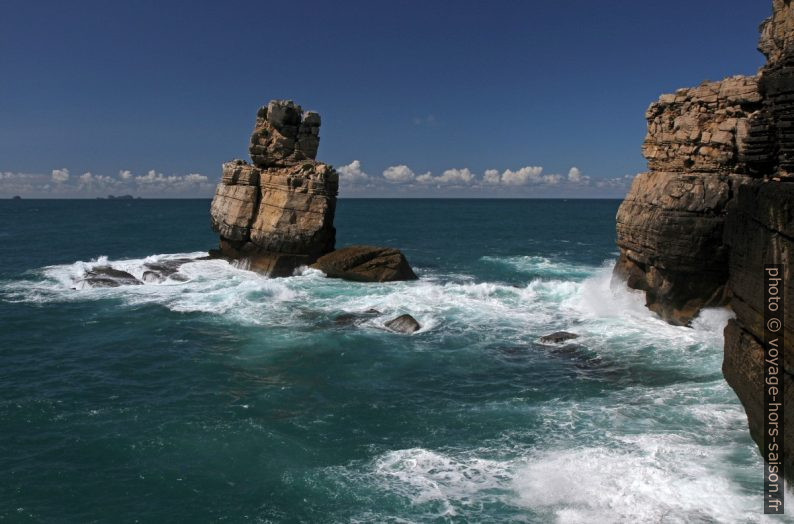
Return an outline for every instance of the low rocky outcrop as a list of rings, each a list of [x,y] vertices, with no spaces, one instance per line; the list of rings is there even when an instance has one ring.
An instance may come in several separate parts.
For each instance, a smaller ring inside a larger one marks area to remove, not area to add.
[[[664,95],[647,110],[648,132],[643,149],[650,171],[637,177],[617,214],[617,237],[621,255],[614,271],[633,288],[645,291],[647,306],[672,324],[687,324],[705,307],[729,304],[736,316],[726,326],[723,374],[745,407],[751,435],[761,450],[764,444],[764,348],[764,264],[784,265],[785,324],[783,354],[784,434],[783,451],[785,475],[794,480],[794,276],[791,264],[794,248],[794,6],[791,0],[773,0],[773,16],[762,24],[759,47],[768,61],[754,77],[735,77]]]
[[[541,343],[552,344],[559,344],[566,341],[575,339],[579,337],[579,335],[572,333],[564,331],[558,331],[541,337],[540,340]]]
[[[125,271],[116,269],[109,266],[98,266],[86,271],[80,282],[91,287],[116,287],[126,285],[142,285],[141,281],[131,274]]]
[[[400,250],[389,248],[357,245],[347,247],[334,251],[319,258],[311,267],[318,269],[329,277],[364,282],[384,282],[410,280],[418,279]]]
[[[183,264],[203,259],[201,258],[195,259],[187,258],[178,258],[176,259],[169,259],[156,262],[148,262],[143,265],[145,269],[142,275],[142,280],[147,283],[158,283],[170,279],[178,281],[183,281],[188,280],[186,276],[179,274],[179,270]]]
[[[408,314],[404,314],[388,321],[384,325],[389,329],[395,332],[407,334],[411,334],[421,329],[421,326],[415,318]]]
[[[339,326],[355,326],[377,317],[382,313],[375,309],[369,309],[363,312],[347,313],[340,314],[334,317],[334,323]]]
[[[273,101],[259,109],[249,148],[253,164],[238,159],[223,165],[223,175],[212,202],[210,211],[212,228],[220,235],[220,244],[214,255],[241,260],[250,268],[275,276],[290,276],[298,266],[309,264],[335,247],[335,230],[333,224],[338,188],[338,175],[332,167],[315,160],[319,141],[320,116],[313,112],[303,112],[300,106],[291,101]]]

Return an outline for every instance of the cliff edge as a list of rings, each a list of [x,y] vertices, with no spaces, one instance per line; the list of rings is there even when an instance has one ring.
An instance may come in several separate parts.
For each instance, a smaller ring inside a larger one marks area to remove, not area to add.
[[[794,5],[791,0],[773,0],[773,15],[762,24],[759,49],[768,60],[755,77],[733,77],[664,95],[647,110],[648,132],[642,148],[650,171],[637,176],[617,215],[617,240],[621,255],[614,271],[631,287],[645,292],[647,307],[672,324],[686,325],[705,307],[729,305],[736,314],[726,327],[723,373],[745,408],[752,438],[763,449],[764,377],[763,325],[765,264],[784,264],[785,302],[782,390],[785,398],[783,454],[786,477],[794,480],[794,291],[791,263],[794,243]]]

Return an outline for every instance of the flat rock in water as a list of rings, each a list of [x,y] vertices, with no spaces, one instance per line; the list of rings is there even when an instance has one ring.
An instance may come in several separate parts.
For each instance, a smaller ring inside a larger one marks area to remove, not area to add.
[[[115,269],[109,266],[98,266],[86,272],[85,276],[81,281],[86,283],[92,287],[116,287],[124,285],[142,285],[142,282],[129,273],[125,271]]]
[[[311,267],[321,270],[329,277],[361,282],[382,282],[416,280],[417,277],[411,268],[402,252],[397,249],[382,247],[358,245],[343,248],[333,251],[319,258]]]
[[[408,314],[404,314],[385,323],[385,326],[391,330],[396,332],[410,334],[415,332],[422,328],[421,326],[415,318]]]
[[[564,331],[560,331],[541,337],[540,340],[541,343],[551,343],[556,344],[564,342],[570,340],[575,339],[579,337],[579,335]]]

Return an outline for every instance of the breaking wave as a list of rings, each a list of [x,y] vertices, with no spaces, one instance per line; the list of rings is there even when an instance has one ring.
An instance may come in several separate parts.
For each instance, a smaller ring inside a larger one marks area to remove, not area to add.
[[[531,434],[509,435],[499,442],[472,448],[413,448],[384,450],[373,459],[329,467],[317,473],[349,491],[389,497],[411,518],[447,520],[462,516],[475,520],[494,505],[513,513],[516,520],[548,522],[767,522],[759,513],[760,503],[737,479],[750,483],[760,477],[760,459],[750,463],[727,460],[737,447],[750,447],[743,412],[719,374],[723,329],[731,313],[724,310],[705,310],[690,328],[671,326],[644,308],[642,296],[613,281],[610,261],[599,267],[554,262],[544,257],[483,257],[485,263],[507,265],[527,277],[521,286],[478,280],[469,275],[448,275],[419,270],[420,281],[362,285],[324,277],[318,270],[304,269],[293,277],[270,279],[220,260],[202,260],[203,253],[179,253],[124,260],[99,259],[47,267],[26,274],[23,280],[5,282],[0,289],[4,300],[32,302],[88,301],[111,300],[130,307],[156,305],[174,312],[197,312],[246,325],[301,330],[343,314],[377,310],[381,315],[363,319],[356,329],[374,336],[398,336],[384,333],[383,322],[398,314],[411,313],[424,327],[412,337],[428,348],[450,336],[466,336],[470,345],[484,352],[493,347],[517,347],[572,361],[582,380],[613,374],[615,387],[589,398],[561,398],[537,404],[513,403],[508,408],[539,419]],[[114,287],[92,287],[83,283],[88,272],[102,266],[126,272],[142,282],[147,265],[184,259],[176,272],[160,281]],[[560,329],[579,334],[573,345],[547,349],[537,343],[538,337]],[[352,521],[396,520],[398,516],[375,512],[357,515]]]

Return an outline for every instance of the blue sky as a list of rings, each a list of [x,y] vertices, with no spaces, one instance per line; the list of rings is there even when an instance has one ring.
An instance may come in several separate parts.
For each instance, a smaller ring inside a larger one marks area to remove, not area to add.
[[[644,111],[662,93],[735,74],[754,74],[764,61],[756,49],[759,23],[771,12],[771,0],[564,1],[268,2],[263,1],[189,2],[45,2],[12,0],[3,2],[0,36],[0,196],[81,197],[127,193],[144,196],[210,197],[220,174],[220,163],[236,157],[247,158],[246,148],[257,108],[272,98],[289,98],[323,115],[319,159],[338,167],[344,176],[340,196],[622,197],[632,176],[646,167],[639,150],[645,131]]]

